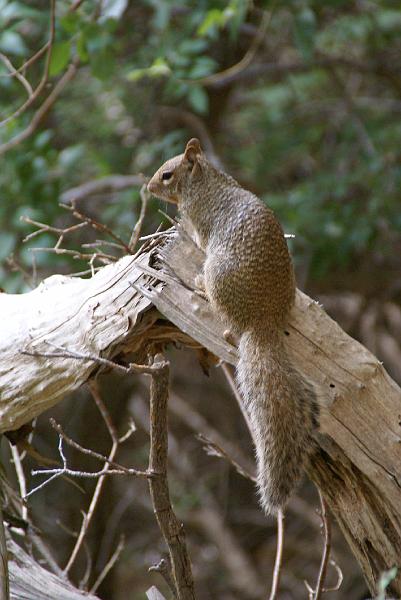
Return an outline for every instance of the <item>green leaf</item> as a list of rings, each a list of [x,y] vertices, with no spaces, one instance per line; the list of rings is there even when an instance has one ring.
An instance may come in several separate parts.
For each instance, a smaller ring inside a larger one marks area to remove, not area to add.
[[[27,49],[25,44],[21,35],[13,31],[9,30],[3,32],[0,36],[0,50],[7,54],[14,54],[20,56],[25,56],[27,53]]]
[[[294,32],[294,38],[295,44],[305,60],[308,61],[312,58],[315,46],[316,28],[316,20],[314,12],[310,8],[306,7],[295,15],[293,26]]]
[[[89,57],[86,44],[86,38],[83,32],[81,32],[78,37],[76,47],[77,53],[79,57],[80,60],[85,63],[88,61]]]
[[[20,2],[6,2],[4,8],[0,4],[0,9],[1,17],[2,21],[6,23],[14,19],[19,20],[29,18],[36,18],[42,14],[40,10],[29,7]]]
[[[69,13],[60,18],[60,23],[64,31],[71,34],[75,34],[79,30],[80,26],[81,19],[79,14],[75,12]]]
[[[212,59],[206,56],[200,56],[195,60],[193,65],[189,71],[188,76],[193,79],[198,79],[206,76],[212,73],[216,68],[216,62]]]
[[[93,54],[89,58],[89,62],[92,70],[92,74],[97,78],[101,80],[105,80],[111,77],[112,74],[115,73],[116,65],[114,56],[106,50],[102,50]]]
[[[169,75],[171,74],[171,70],[164,58],[158,57],[153,63],[150,67],[146,68],[138,69],[134,69],[129,72],[126,77],[130,81],[137,81],[144,77],[159,77]]]
[[[70,58],[71,52],[71,41],[65,41],[54,44],[52,51],[50,66],[50,76],[54,76],[61,72],[67,64]]]
[[[209,105],[208,95],[202,87],[198,86],[193,86],[189,89],[188,96],[188,100],[194,111],[200,114],[207,114]]]
[[[204,36],[214,32],[225,24],[227,18],[223,11],[218,9],[210,9],[207,13],[205,18],[198,28],[197,35]]]
[[[15,235],[9,232],[0,233],[0,260],[7,258],[13,250],[15,245],[16,237]]]

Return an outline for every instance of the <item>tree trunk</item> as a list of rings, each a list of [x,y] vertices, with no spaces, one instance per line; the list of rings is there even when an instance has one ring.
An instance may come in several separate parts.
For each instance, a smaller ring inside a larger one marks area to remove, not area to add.
[[[90,279],[77,279],[55,276],[48,279],[32,292],[22,295],[0,294],[0,309],[3,319],[0,338],[0,430],[16,429],[57,402],[103,367],[92,360],[66,356],[54,358],[21,354],[22,351],[50,354],[60,353],[59,347],[85,355],[95,355],[111,359],[139,349],[152,340],[180,339],[198,347],[204,347],[224,361],[235,364],[237,359],[236,349],[223,338],[224,325],[211,311],[207,302],[193,290],[195,276],[201,269],[203,254],[179,228],[177,235],[166,241],[161,237],[156,248],[145,251],[136,259],[127,257],[103,269]],[[371,591],[375,593],[381,572],[395,566],[400,570],[388,590],[395,594],[401,595],[401,390],[388,375],[379,361],[363,346],[351,338],[310,298],[298,291],[285,339],[288,351],[297,368],[315,383],[323,408],[319,447],[308,474],[320,487],[362,568]]]

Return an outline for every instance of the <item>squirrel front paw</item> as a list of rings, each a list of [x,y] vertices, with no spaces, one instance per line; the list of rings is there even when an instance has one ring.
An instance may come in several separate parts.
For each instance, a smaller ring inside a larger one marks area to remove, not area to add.
[[[195,276],[194,283],[197,289],[202,291],[205,292],[205,279],[203,274],[201,273],[200,273]]]
[[[208,297],[206,292],[205,283],[205,279],[203,274],[199,273],[195,278],[194,281],[195,287],[195,291],[198,295],[208,301]]]
[[[230,329],[226,329],[223,333],[223,338],[230,344],[235,346],[237,344],[236,340],[235,335]]]

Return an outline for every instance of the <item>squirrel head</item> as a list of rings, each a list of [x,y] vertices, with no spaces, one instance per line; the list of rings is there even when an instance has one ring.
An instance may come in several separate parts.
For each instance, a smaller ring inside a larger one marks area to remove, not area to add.
[[[147,187],[148,191],[160,199],[173,203],[178,204],[182,197],[183,189],[201,173],[201,166],[200,162],[203,157],[203,153],[198,139],[192,138],[187,144],[184,153],[173,158],[164,163],[155,173],[149,182]]]

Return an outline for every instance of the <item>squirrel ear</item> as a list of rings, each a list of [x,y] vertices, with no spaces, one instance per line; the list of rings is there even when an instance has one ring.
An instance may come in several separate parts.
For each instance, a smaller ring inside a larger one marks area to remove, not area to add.
[[[187,143],[184,155],[184,159],[188,160],[193,166],[197,161],[198,156],[202,154],[201,144],[197,138],[193,138]]]

